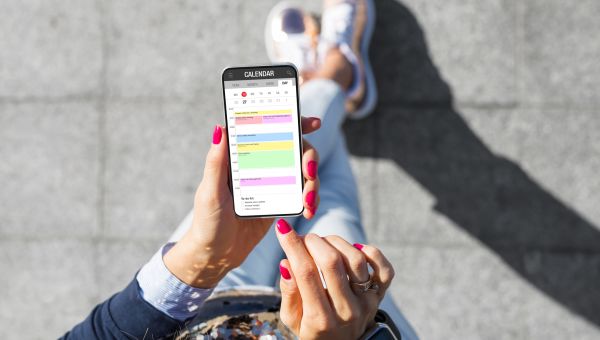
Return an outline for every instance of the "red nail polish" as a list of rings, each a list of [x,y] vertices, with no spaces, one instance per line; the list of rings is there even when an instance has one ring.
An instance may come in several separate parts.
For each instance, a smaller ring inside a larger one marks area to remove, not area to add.
[[[316,178],[317,174],[317,162],[315,161],[309,161],[307,167],[308,175],[313,178]]]
[[[365,246],[359,243],[354,243],[353,246],[359,250],[362,250],[363,248]]]
[[[288,269],[280,264],[279,267],[280,272],[282,277],[287,280],[289,280],[291,279],[291,275]]]
[[[311,208],[315,208],[314,207],[316,196],[315,191],[310,191],[306,196],[306,201],[307,205]]]
[[[283,219],[279,219],[276,224],[276,226],[278,230],[281,234],[286,234],[292,230],[291,226]]]
[[[220,126],[218,125],[216,125],[213,133],[212,142],[214,144],[219,144],[222,138],[222,130]]]

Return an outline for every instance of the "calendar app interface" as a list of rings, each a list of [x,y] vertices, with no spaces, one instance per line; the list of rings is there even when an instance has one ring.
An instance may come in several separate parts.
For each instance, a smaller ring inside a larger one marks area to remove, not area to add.
[[[301,170],[301,142],[300,119],[297,90],[297,72],[292,66],[269,66],[266,67],[230,68],[223,72],[223,84],[230,159],[231,181],[235,211],[238,216],[248,217],[255,216],[280,216],[301,214],[303,207],[302,199],[303,181]]]

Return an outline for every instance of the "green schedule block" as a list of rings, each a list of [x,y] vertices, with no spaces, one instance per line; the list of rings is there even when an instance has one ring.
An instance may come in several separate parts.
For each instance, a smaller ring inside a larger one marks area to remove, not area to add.
[[[243,152],[238,154],[238,159],[239,169],[277,168],[282,168],[293,167],[295,163],[293,150],[279,150],[277,151],[261,151]]]

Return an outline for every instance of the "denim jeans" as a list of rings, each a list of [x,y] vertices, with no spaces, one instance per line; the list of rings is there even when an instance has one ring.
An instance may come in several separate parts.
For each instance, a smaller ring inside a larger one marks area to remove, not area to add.
[[[321,129],[304,137],[316,148],[320,156],[318,171],[320,179],[320,203],[314,219],[308,220],[301,217],[288,218],[287,220],[299,234],[314,233],[323,236],[336,234],[351,243],[368,243],[361,223],[357,188],[349,161],[349,157],[341,127],[345,117],[344,103],[346,98],[343,91],[334,81],[318,79],[306,83],[300,88],[301,110],[304,116],[319,117],[322,121]],[[241,266],[228,273],[215,289],[218,291],[232,288],[253,287],[275,288],[279,278],[279,262],[284,256],[275,234],[274,228],[271,228],[264,238],[250,254]],[[390,315],[400,330],[404,339],[417,339],[415,332],[397,307],[388,292],[379,307]],[[191,212],[180,225],[171,240],[177,240],[191,224]]]

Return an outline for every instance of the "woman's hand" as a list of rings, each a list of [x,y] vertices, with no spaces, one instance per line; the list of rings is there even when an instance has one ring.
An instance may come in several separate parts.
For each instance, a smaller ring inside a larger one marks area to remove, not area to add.
[[[288,258],[280,262],[281,277],[280,286],[282,297],[280,316],[282,321],[301,339],[358,339],[373,321],[379,305],[394,276],[393,267],[380,250],[372,246],[359,244],[351,245],[339,236],[320,237],[315,234],[308,234],[302,240],[284,220],[278,220],[277,225],[277,237]],[[379,287],[376,291],[363,291],[349,282],[361,283],[370,279],[367,263],[373,268],[372,279]],[[320,268],[327,288],[324,288],[317,267]]]
[[[174,275],[187,284],[197,287],[206,288],[213,287],[232,269],[239,266],[265,234],[274,220],[273,218],[240,219],[236,217],[233,208],[233,199],[228,185],[229,171],[227,136],[225,129],[220,126],[216,126],[213,134],[212,145],[207,155],[203,177],[195,196],[192,227],[163,258],[166,266]],[[302,171],[305,181],[303,196],[305,209],[303,215],[308,219],[313,217],[319,203],[318,194],[319,182],[317,173],[318,153],[307,141],[303,141]],[[316,118],[303,118],[301,122],[303,133],[307,134],[317,130],[320,126],[320,120]]]

